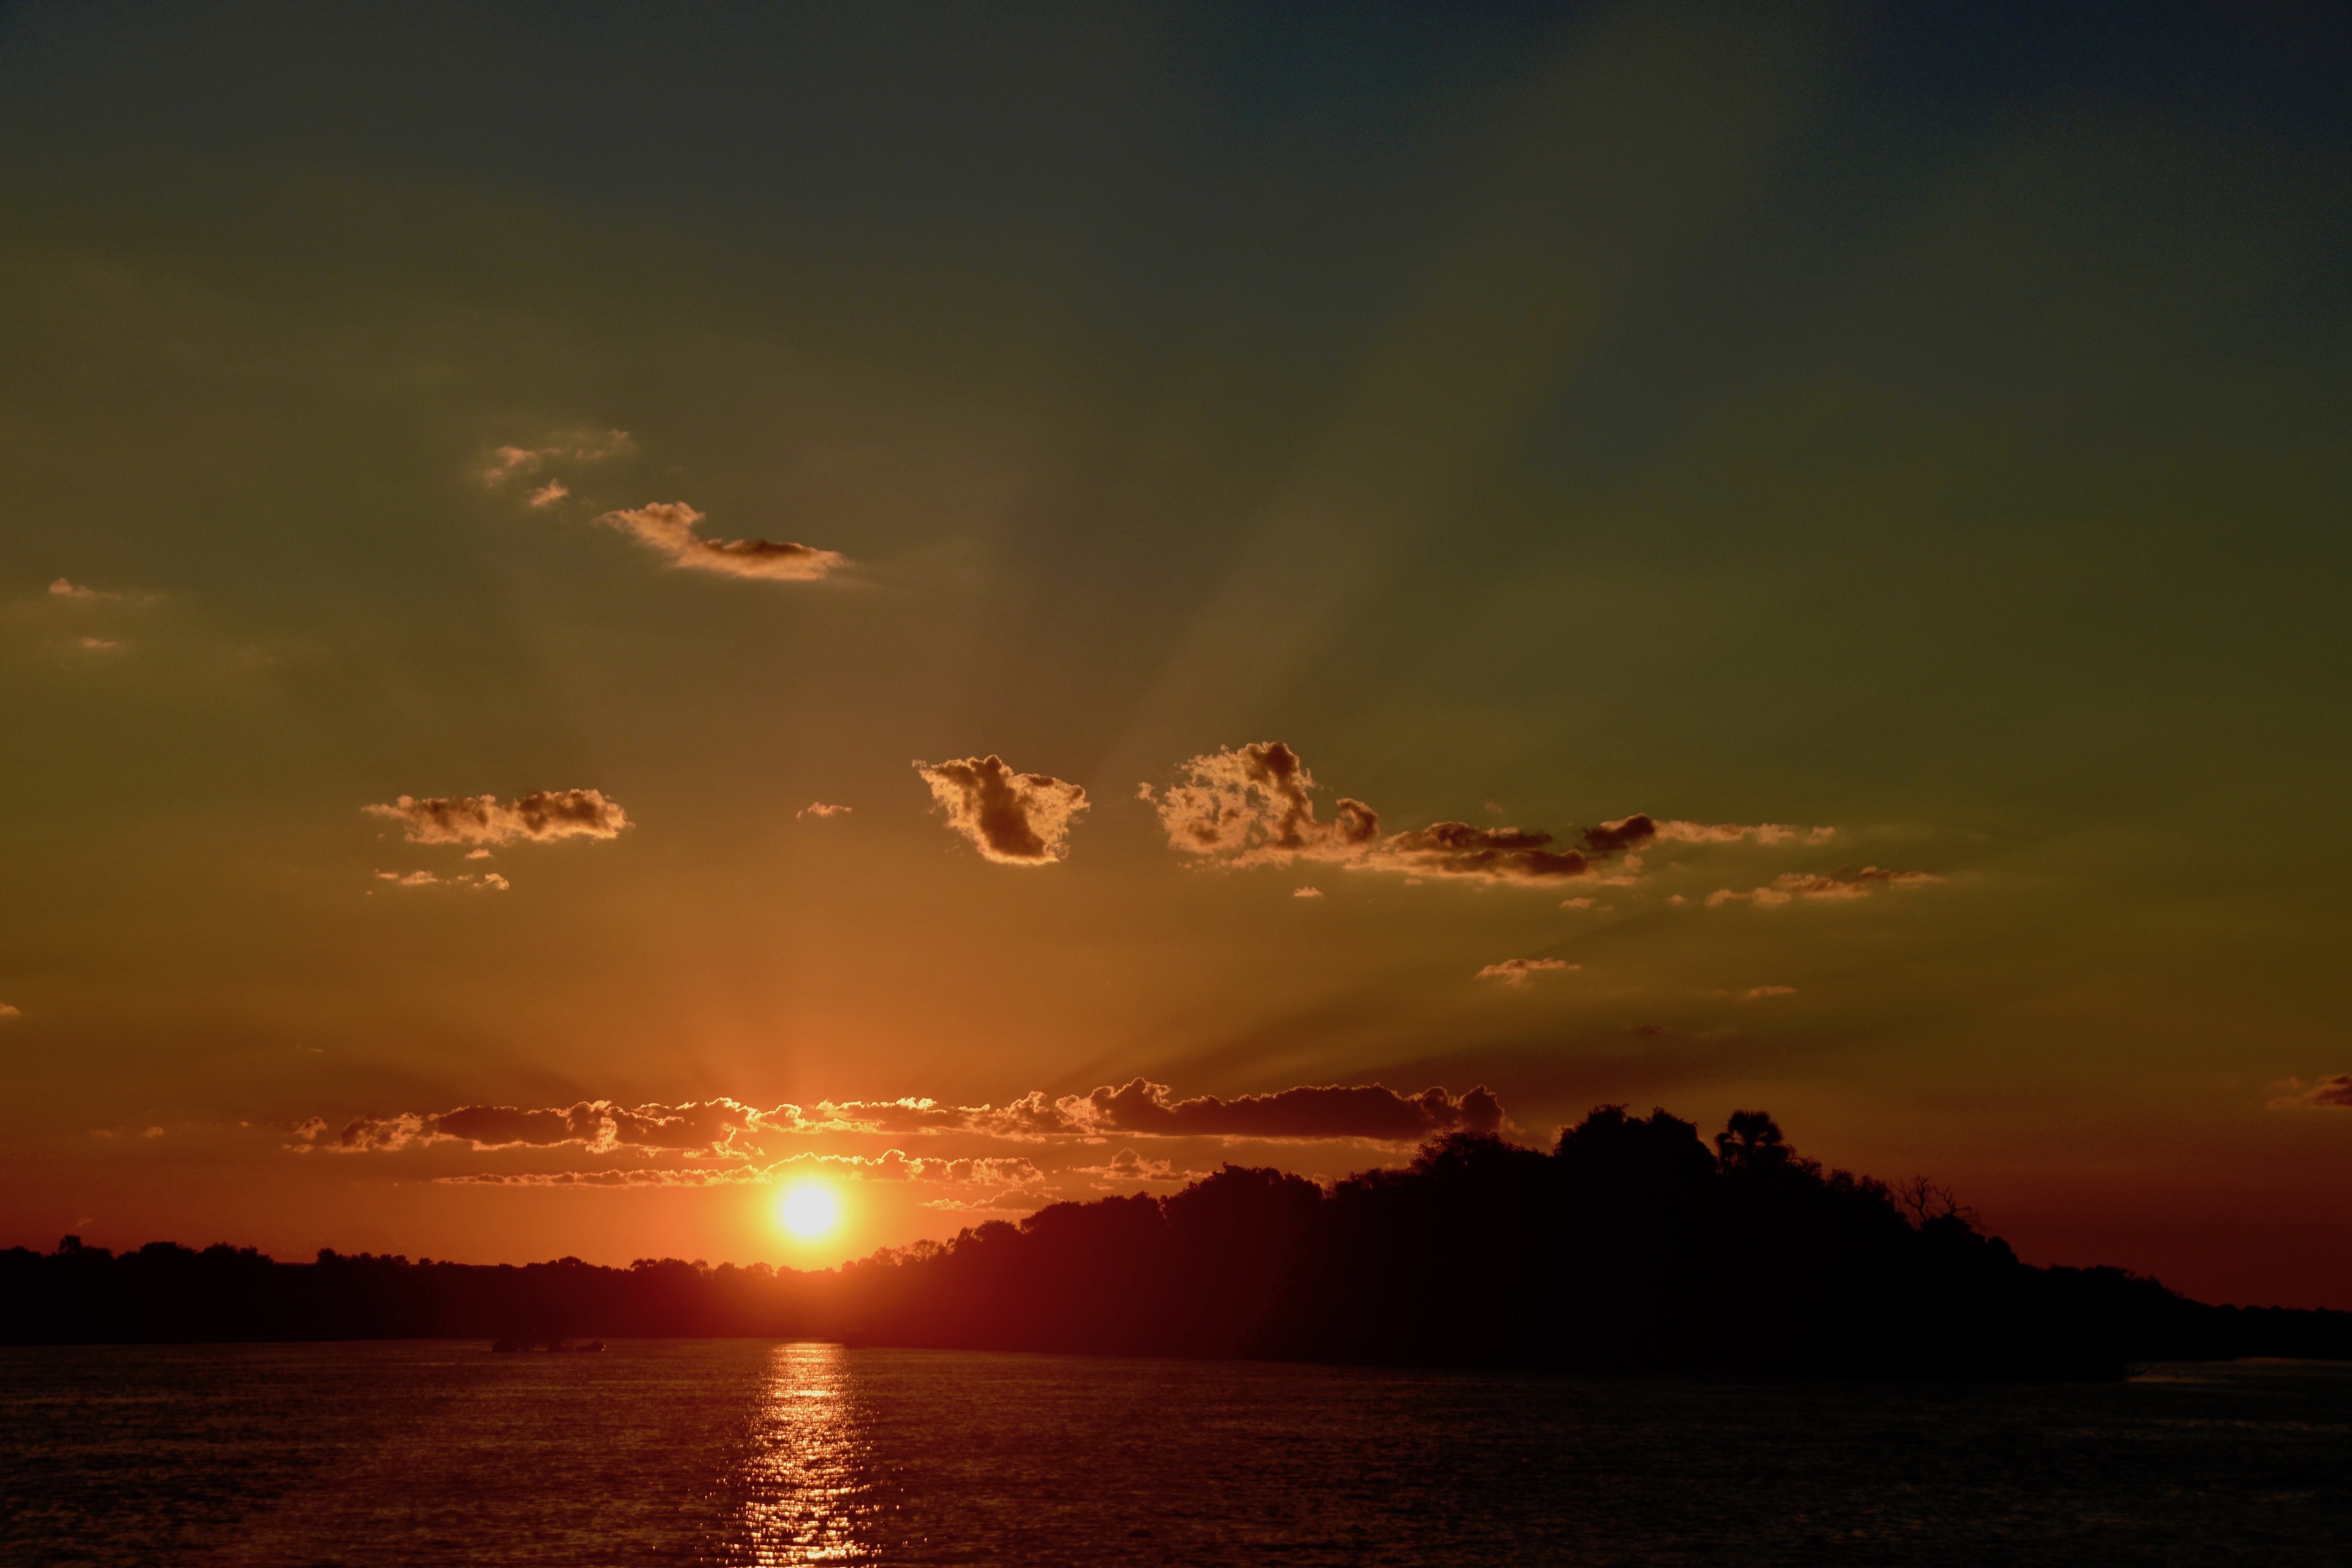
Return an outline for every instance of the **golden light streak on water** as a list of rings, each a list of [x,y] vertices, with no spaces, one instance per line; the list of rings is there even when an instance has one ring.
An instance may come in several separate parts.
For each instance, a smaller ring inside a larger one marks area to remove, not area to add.
[[[750,1562],[762,1566],[869,1562],[877,1555],[868,1524],[874,1514],[870,1438],[852,1388],[845,1351],[838,1344],[788,1343],[775,1346],[747,1458],[738,1480],[742,1533]]]

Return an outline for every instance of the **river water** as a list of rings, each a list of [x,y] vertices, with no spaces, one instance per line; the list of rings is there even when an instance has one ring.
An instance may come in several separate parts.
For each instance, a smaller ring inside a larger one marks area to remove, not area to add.
[[[0,1349],[0,1562],[33,1564],[546,1564],[2181,1563],[2352,1563],[2352,1365],[2281,1363],[2160,1367],[2126,1385],[2066,1386],[1866,1385],[1749,1380],[1612,1381],[1263,1364],[844,1349],[821,1343],[617,1342],[604,1354],[492,1354],[478,1343]]]

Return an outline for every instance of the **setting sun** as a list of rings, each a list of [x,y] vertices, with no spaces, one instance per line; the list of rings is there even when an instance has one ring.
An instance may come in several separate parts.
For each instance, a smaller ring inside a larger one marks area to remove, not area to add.
[[[816,1238],[834,1228],[838,1218],[838,1202],[829,1188],[813,1185],[796,1187],[786,1194],[778,1205],[778,1214],[784,1227],[796,1235],[806,1238]]]

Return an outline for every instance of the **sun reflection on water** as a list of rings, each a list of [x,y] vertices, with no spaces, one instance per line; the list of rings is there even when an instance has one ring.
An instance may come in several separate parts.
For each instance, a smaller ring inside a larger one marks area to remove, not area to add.
[[[840,1345],[794,1343],[776,1346],[748,1454],[735,1479],[744,1554],[737,1560],[762,1565],[866,1562],[876,1556],[868,1524],[877,1508],[863,1416],[852,1396],[845,1353]]]

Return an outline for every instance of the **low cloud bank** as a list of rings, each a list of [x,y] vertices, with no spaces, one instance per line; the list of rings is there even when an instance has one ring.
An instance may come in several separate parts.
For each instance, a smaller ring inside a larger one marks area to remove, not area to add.
[[[700,1187],[769,1185],[814,1174],[853,1180],[898,1182],[933,1186],[1003,1189],[999,1198],[1034,1187],[1045,1177],[1028,1159],[927,1159],[893,1149],[877,1156],[796,1154],[764,1166],[745,1165],[678,1168],[628,1167],[551,1172],[468,1173],[435,1177],[440,1184],[513,1186]],[[962,1207],[990,1207],[983,1202]]]
[[[1597,877],[1601,882],[1627,881],[1639,868],[1639,852],[1655,843],[1720,844],[1744,840],[1775,844],[1808,832],[1817,839],[1833,830],[1801,830],[1778,824],[1702,824],[1636,814],[1589,827],[1570,845],[1543,830],[1446,821],[1384,835],[1375,809],[1355,797],[1338,797],[1328,820],[1318,815],[1313,796],[1319,787],[1303,760],[1283,742],[1257,742],[1192,758],[1182,766],[1178,781],[1161,789],[1139,785],[1139,797],[1153,806],[1172,849],[1227,866],[1285,864],[1302,860],[1408,875],[1546,885],[1594,874],[1612,862],[1623,862],[1622,875]]]
[[[507,803],[493,795],[425,798],[402,795],[393,803],[364,806],[366,813],[403,823],[408,842],[430,844],[498,845],[517,842],[547,842],[573,836],[609,841],[632,825],[624,809],[594,789],[530,792]]]
[[[739,578],[787,581],[816,581],[848,565],[847,559],[838,552],[796,543],[754,538],[730,540],[705,538],[695,531],[706,516],[686,502],[654,502],[639,507],[605,512],[596,520],[625,532],[667,557],[674,567],[709,571]]]
[[[1067,836],[1076,818],[1090,807],[1085,789],[1048,775],[1015,773],[994,754],[931,764],[918,760],[912,766],[929,788],[950,829],[966,838],[986,860],[1002,864],[1033,866],[1051,864],[1067,857]]]
[[[1483,1085],[1457,1096],[1438,1086],[1410,1096],[1377,1084],[1299,1086],[1266,1094],[1174,1099],[1169,1087],[1140,1078],[1055,1099],[1039,1091],[1001,1105],[958,1106],[926,1099],[757,1107],[724,1096],[705,1102],[626,1106],[604,1099],[545,1108],[470,1104],[442,1112],[352,1117],[338,1127],[315,1115],[294,1128],[294,1149],[344,1154],[376,1154],[457,1141],[478,1151],[581,1147],[592,1152],[673,1152],[743,1162],[770,1155],[773,1140],[823,1134],[861,1134],[897,1136],[959,1134],[1020,1143],[1097,1140],[1108,1137],[1204,1137],[1283,1141],[1350,1140],[1406,1145],[1453,1131],[1496,1133],[1505,1122],[1502,1105]],[[917,1170],[976,1171],[999,1180],[1026,1160],[960,1158],[917,1163]]]
[[[477,1151],[579,1145],[598,1153],[625,1149],[703,1153],[746,1157],[754,1151],[745,1142],[761,1132],[797,1132],[803,1125],[798,1108],[787,1105],[767,1112],[722,1097],[709,1102],[625,1106],[604,1100],[579,1102],[568,1107],[537,1109],[488,1105],[462,1106],[446,1112],[353,1118],[336,1132],[321,1118],[310,1118],[295,1130],[299,1146],[343,1153],[385,1152],[440,1142],[465,1142]]]

